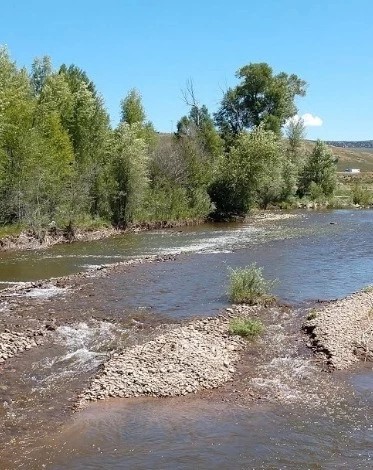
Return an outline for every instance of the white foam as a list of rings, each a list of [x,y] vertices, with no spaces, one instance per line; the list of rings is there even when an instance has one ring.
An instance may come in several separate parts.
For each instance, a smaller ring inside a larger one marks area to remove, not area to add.
[[[193,243],[183,246],[176,246],[165,249],[160,252],[163,254],[198,253],[230,253],[234,249],[246,246],[250,242],[254,240],[253,235],[261,231],[262,230],[252,227],[247,227],[242,229],[231,231],[227,236],[227,232],[218,232],[218,235],[213,237],[208,234],[200,239],[197,243]]]
[[[60,295],[66,291],[66,289],[57,287],[55,286],[48,286],[50,287],[40,288],[32,288],[28,293],[27,291],[24,295],[27,297],[36,298],[45,298],[47,299],[53,297],[57,295]],[[17,295],[21,295],[23,294],[19,294]]]

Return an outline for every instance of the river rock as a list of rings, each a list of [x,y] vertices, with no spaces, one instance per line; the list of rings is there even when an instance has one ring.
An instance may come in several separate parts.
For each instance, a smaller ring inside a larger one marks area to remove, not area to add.
[[[235,370],[234,365],[239,356],[239,352],[247,342],[238,336],[229,335],[229,317],[196,320],[184,326],[177,326],[145,344],[126,349],[112,357],[103,365],[100,371],[92,381],[88,390],[84,391],[79,397],[78,408],[88,401],[102,399],[106,397],[130,397],[145,396],[162,397],[182,395],[190,393],[195,393],[199,390],[215,388],[230,379]]]
[[[322,308],[317,310],[313,310],[309,320],[305,321],[304,328],[310,336],[311,341],[311,345],[318,353],[326,358],[327,363],[331,368],[340,369],[348,368],[351,364],[357,361],[360,357],[366,360],[373,358],[373,288],[369,288],[361,292],[352,295],[342,300],[331,302]]]

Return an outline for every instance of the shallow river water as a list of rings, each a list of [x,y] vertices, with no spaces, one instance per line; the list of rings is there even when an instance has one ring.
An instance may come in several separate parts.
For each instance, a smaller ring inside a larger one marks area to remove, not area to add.
[[[330,374],[321,371],[309,354],[301,354],[295,346],[299,333],[298,325],[304,308],[316,300],[342,297],[373,283],[373,213],[368,211],[335,211],[300,214],[299,218],[255,224],[220,224],[127,235],[101,241],[54,247],[40,252],[8,253],[0,255],[0,287],[25,281],[64,275],[84,270],[91,266],[157,253],[181,253],[176,261],[142,265],[118,272],[102,279],[92,295],[70,307],[78,312],[83,307],[105,311],[108,317],[138,310],[176,320],[197,315],[210,315],[227,306],[226,291],[228,269],[254,262],[263,267],[266,277],[279,280],[274,291],[282,300],[296,307],[295,318],[279,318],[266,332],[274,341],[256,361],[250,387],[271,390],[270,398],[261,404],[243,405],[193,397],[170,399],[111,400],[91,406],[71,419],[57,432],[33,442],[33,450],[27,449],[27,458],[17,457],[8,449],[1,468],[99,469],[325,469],[364,469],[373,467],[373,374],[371,365],[363,364],[353,372]],[[18,385],[25,395],[31,386],[35,396],[50,395],[39,403],[40,424],[48,414],[54,419],[53,406],[58,407],[59,397],[63,392],[72,397],[80,377],[82,382],[100,362],[102,353],[114,341],[127,341],[126,332],[113,332],[108,324],[89,325],[77,319],[76,324],[57,330],[58,341],[42,356],[35,350],[31,370],[27,367]],[[29,421],[33,419],[32,408],[23,412]]]

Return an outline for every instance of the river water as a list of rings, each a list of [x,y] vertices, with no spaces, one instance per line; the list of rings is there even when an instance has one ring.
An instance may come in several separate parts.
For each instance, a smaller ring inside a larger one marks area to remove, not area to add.
[[[61,302],[57,299],[45,301],[55,312],[61,303],[77,315],[76,323],[57,329],[55,343],[42,352],[35,350],[24,364],[24,372],[14,386],[25,394],[32,387],[34,410],[25,405],[22,411],[23,421],[16,421],[17,409],[7,410],[0,418],[12,412],[17,425],[22,422],[26,433],[32,431],[29,421],[34,418],[41,430],[46,419],[57,419],[53,409],[58,407],[64,393],[71,400],[80,380],[82,384],[101,361],[103,352],[114,342],[126,344],[128,333],[103,322],[92,323],[78,316],[83,309],[93,313],[104,312],[108,318],[132,315],[136,310],[172,321],[198,315],[210,315],[228,305],[225,293],[229,268],[255,263],[263,267],[266,277],[279,280],[275,294],[294,307],[292,316],[280,316],[266,330],[267,340],[259,343],[247,386],[266,392],[264,403],[247,404],[195,397],[168,399],[112,400],[94,405],[77,415],[47,439],[27,439],[35,450],[28,449],[25,459],[6,448],[2,468],[99,469],[186,469],[190,468],[283,469],[360,469],[373,467],[373,375],[371,365],[364,364],[354,372],[327,374],[314,364],[312,356],[298,347],[299,329],[305,308],[317,299],[326,300],[347,295],[371,283],[373,278],[373,214],[368,211],[334,211],[315,213],[301,213],[299,218],[250,224],[220,224],[127,235],[102,241],[61,246],[38,252],[0,254],[0,280],[2,288],[15,283],[79,272],[92,266],[159,253],[181,253],[176,261],[142,265],[114,273],[93,285],[90,294]]]

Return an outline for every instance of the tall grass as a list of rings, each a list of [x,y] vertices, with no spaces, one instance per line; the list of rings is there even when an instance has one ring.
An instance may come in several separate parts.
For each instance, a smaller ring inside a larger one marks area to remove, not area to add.
[[[245,303],[250,305],[259,304],[267,304],[274,300],[274,297],[269,293],[276,281],[270,281],[265,279],[262,272],[263,270],[254,263],[244,268],[232,269],[230,273],[230,281],[228,294],[230,300],[234,303]]]
[[[247,318],[235,318],[230,321],[229,330],[230,334],[235,335],[239,335],[243,337],[252,338],[258,335],[262,332],[264,328],[262,323],[258,320]]]

